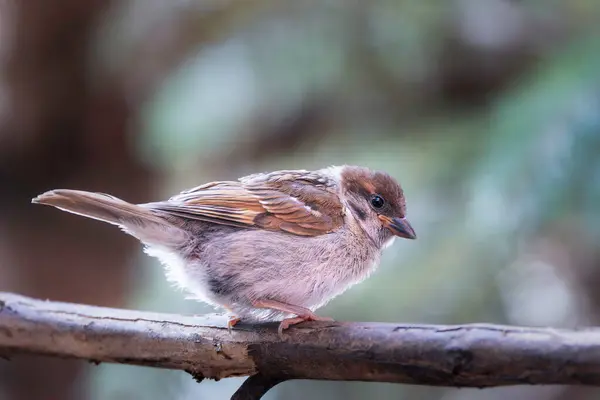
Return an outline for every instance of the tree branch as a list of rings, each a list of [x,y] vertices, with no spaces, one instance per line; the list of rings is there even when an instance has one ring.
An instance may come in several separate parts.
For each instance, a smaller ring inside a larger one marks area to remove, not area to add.
[[[61,357],[85,359],[95,363],[112,362],[184,370],[198,379],[253,375],[235,395],[237,399],[256,399],[273,386],[288,379],[352,380],[390,382],[442,386],[483,387],[523,384],[575,384],[600,386],[600,329],[563,330],[478,324],[454,326],[410,325],[371,323],[316,322],[304,323],[285,332],[282,339],[276,334],[276,324],[246,325],[240,324],[229,334],[225,316],[192,317],[115,309],[37,300],[9,293],[0,293],[0,355],[9,359],[21,353],[33,353]]]
[[[260,372],[249,377],[234,394],[231,398],[231,400],[248,400],[259,399],[269,390],[278,384],[290,379],[283,376],[274,376],[264,375]]]

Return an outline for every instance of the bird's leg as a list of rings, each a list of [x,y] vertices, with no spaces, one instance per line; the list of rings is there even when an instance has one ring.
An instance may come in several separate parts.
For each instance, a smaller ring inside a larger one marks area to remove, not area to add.
[[[239,321],[240,323],[241,319],[240,318],[235,316],[236,315],[230,315],[229,318],[227,325],[227,327],[230,334],[232,329]],[[233,312],[229,306],[223,305],[222,307],[226,310],[231,314],[233,314]]]
[[[287,329],[291,326],[306,321],[333,321],[333,319],[328,317],[322,317],[317,315],[310,310],[304,307],[293,305],[272,300],[261,300],[253,302],[253,307],[270,309],[297,315],[297,317],[287,318],[282,320],[278,328],[278,331],[281,336],[283,330]]]
[[[242,320],[238,317],[234,316],[230,316],[227,325],[228,331],[231,332],[232,328],[239,322]]]

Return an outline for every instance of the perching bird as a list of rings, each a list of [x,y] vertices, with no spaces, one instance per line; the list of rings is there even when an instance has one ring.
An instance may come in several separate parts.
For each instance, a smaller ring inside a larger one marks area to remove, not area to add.
[[[281,320],[279,331],[302,321],[331,319],[316,315],[314,311],[350,287],[366,278],[378,265],[382,250],[390,244],[395,236],[412,239],[417,237],[406,217],[405,199],[402,188],[390,175],[355,166],[340,166],[311,171],[289,170],[255,174],[232,181],[211,182],[185,191],[165,201],[142,204],[132,204],[106,194],[62,189],[49,191],[35,198],[31,202],[55,206],[62,210],[114,224],[143,243],[147,254],[157,257],[165,266],[167,278],[200,300],[231,312],[230,327],[242,319],[252,322],[258,321]]]

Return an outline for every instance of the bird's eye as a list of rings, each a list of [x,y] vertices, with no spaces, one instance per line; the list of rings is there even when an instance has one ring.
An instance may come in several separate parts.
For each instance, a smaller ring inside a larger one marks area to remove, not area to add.
[[[382,208],[385,204],[385,201],[381,196],[377,195],[373,195],[370,200],[371,204],[374,208],[378,209]]]

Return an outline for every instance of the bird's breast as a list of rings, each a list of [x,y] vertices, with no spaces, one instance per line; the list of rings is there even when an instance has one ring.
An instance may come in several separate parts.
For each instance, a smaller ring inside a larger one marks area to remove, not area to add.
[[[250,301],[260,299],[270,299],[315,309],[367,277],[378,263],[379,251],[367,246],[350,232],[342,230],[328,234],[312,237],[297,236],[290,234],[260,230],[239,230],[226,235],[215,236],[203,244],[197,255],[206,267],[206,275],[210,280],[213,292],[224,298],[234,298],[236,302]]]

